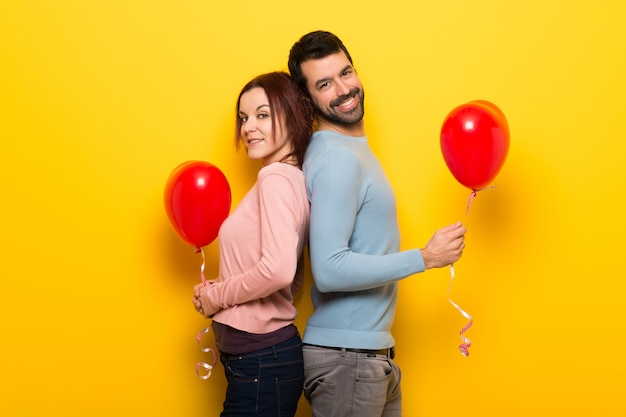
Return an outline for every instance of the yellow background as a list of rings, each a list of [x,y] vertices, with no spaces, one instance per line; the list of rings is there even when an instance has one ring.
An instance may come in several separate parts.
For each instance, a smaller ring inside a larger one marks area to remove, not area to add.
[[[0,5],[0,217],[2,221],[0,327],[0,414],[8,416],[52,415],[57,416],[217,416],[225,388],[221,365],[206,382],[194,375],[194,363],[208,359],[198,348],[194,336],[207,325],[191,306],[192,286],[198,281],[201,257],[175,235],[163,212],[163,187],[170,172],[181,162],[198,158],[218,165],[228,177],[236,204],[254,180],[258,166],[232,147],[234,101],[243,83],[260,72],[286,68],[288,49],[302,34],[319,28],[336,32],[348,46],[367,92],[365,125],[372,145],[396,190],[404,248],[422,247],[435,229],[461,219],[469,229],[464,257],[457,264],[451,298],[474,317],[469,358],[460,356],[458,331],[467,321],[446,301],[450,272],[446,267],[403,280],[395,328],[399,363],[402,367],[405,416],[617,416],[623,414],[624,345],[624,248],[625,142],[626,6],[617,0],[437,1],[289,1],[3,0]],[[491,190],[479,193],[465,217],[468,190],[456,182],[445,165],[439,147],[439,129],[449,110],[475,98],[497,103],[510,121],[511,151]],[[208,277],[216,274],[216,244],[206,247]],[[311,309],[306,293],[298,299],[300,329]],[[303,401],[297,416],[310,415]]]

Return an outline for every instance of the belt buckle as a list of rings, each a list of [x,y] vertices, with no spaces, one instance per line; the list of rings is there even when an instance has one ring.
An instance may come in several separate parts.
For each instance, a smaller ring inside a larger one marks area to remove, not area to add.
[[[395,346],[385,349],[375,350],[371,350],[369,351],[365,350],[364,353],[366,353],[368,357],[374,357],[379,354],[382,355],[386,355],[389,359],[394,359],[395,355]]]

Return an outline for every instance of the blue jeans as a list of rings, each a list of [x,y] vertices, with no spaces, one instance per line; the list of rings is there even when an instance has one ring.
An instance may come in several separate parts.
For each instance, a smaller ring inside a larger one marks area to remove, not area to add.
[[[402,399],[400,384],[401,372],[396,363],[386,354],[360,353],[309,345],[304,345],[303,350],[305,366],[304,396],[311,405],[313,417],[400,417],[402,413],[401,405]]]
[[[268,348],[240,355],[220,354],[220,360],[224,367],[226,378],[228,384],[221,417],[247,417],[252,416],[275,417],[294,417],[302,391],[304,376],[303,365],[302,342],[299,335],[295,335],[291,339]]]

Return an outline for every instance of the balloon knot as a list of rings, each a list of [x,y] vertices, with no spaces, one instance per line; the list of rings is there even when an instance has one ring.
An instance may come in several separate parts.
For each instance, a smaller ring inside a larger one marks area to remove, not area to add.
[[[202,250],[200,247],[196,247],[195,253],[200,253]]]

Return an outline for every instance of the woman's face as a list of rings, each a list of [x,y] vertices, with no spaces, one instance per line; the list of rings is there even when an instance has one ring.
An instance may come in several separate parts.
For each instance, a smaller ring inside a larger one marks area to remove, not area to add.
[[[293,150],[284,125],[284,116],[279,114],[275,115],[277,125],[273,127],[271,115],[272,110],[269,105],[269,101],[263,88],[257,87],[242,94],[239,103],[238,117],[241,119],[241,129],[240,133],[247,150],[249,158],[256,160],[262,160],[264,166],[279,161]]]

